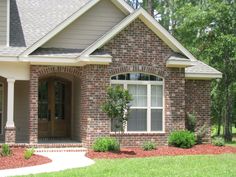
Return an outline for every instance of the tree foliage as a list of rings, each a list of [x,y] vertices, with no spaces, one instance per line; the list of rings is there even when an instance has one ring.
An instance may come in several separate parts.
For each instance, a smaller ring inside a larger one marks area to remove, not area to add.
[[[123,89],[122,87],[118,85],[119,86],[113,87],[109,87],[107,91],[108,98],[107,98],[106,102],[102,105],[102,109],[107,115],[111,120],[112,118],[114,123],[116,136],[118,136],[117,134],[117,130],[120,136],[121,135],[119,139],[119,144],[121,141],[122,133],[124,133],[124,129],[128,120],[128,118],[130,110],[130,102],[132,101],[132,97],[129,93],[128,90]]]

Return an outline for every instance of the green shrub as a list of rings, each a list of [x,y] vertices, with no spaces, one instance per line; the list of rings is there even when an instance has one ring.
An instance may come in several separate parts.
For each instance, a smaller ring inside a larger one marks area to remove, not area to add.
[[[2,145],[1,155],[4,156],[10,156],[11,154],[11,150],[9,145],[5,144]]]
[[[119,151],[120,149],[119,143],[118,142],[115,138],[107,137],[99,137],[101,138],[97,138],[94,143],[92,147],[92,148],[95,152],[99,152],[114,151]]]
[[[142,147],[144,151],[148,151],[156,149],[156,145],[152,142],[151,141],[147,141],[146,143],[145,141]]]
[[[168,140],[169,145],[176,146],[174,147],[187,148],[191,148],[195,143],[195,137],[194,133],[192,133],[188,131],[175,131],[177,132],[173,132],[169,135]]]
[[[31,149],[26,149],[24,152],[24,158],[27,160],[31,158],[35,151],[34,148],[29,148]]]
[[[201,128],[200,126],[200,129],[196,132],[197,144],[202,144],[203,143],[203,139],[205,135],[206,135],[208,130],[207,131],[207,127],[205,123]]]
[[[187,127],[186,125],[187,129],[188,130],[191,132],[194,132],[195,131],[196,123],[196,117],[195,113],[187,113]]]
[[[225,144],[225,142],[223,138],[221,137],[214,137],[212,140],[212,144],[216,146],[224,146]]]

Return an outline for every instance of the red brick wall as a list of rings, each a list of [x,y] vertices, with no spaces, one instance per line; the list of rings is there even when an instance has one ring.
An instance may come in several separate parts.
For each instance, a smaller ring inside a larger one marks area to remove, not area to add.
[[[197,120],[196,130],[197,130],[205,124],[207,127],[207,134],[205,137],[205,142],[210,142],[211,138],[210,135],[210,129],[211,121],[210,123],[211,99],[210,93],[211,89],[211,81],[191,80],[187,80],[185,86],[186,93],[185,97],[186,103],[186,112],[192,113],[195,112]]]
[[[81,140],[85,145],[90,146],[97,137],[111,134],[110,133],[110,121],[107,117],[101,110],[101,104],[105,101],[106,95],[106,89],[110,82],[110,77],[115,74],[126,72],[143,72],[157,75],[164,78],[165,120],[165,133],[161,134],[154,133],[150,134],[125,134],[123,140],[123,146],[138,146],[142,145],[144,141],[150,140],[155,142],[159,145],[167,145],[167,138],[170,132],[176,130],[181,130],[185,128],[185,108],[188,109],[190,104],[194,104],[201,105],[201,102],[193,102],[190,100],[196,98],[194,97],[187,101],[187,106],[185,103],[185,98],[187,99],[191,92],[192,87],[189,80],[185,83],[184,69],[172,68],[166,68],[166,61],[172,53],[171,49],[165,44],[149,29],[140,20],[136,20],[100,49],[97,51],[109,52],[113,57],[113,63],[107,66],[95,65],[88,65],[83,67],[43,66],[31,66],[30,97],[30,142],[33,143],[37,142],[37,100],[38,78],[51,73],[62,72],[73,74],[81,79],[81,97],[80,134]],[[206,99],[208,102],[205,102],[206,111],[209,109],[209,101],[207,96],[210,91],[207,84],[201,87],[206,93]],[[205,112],[201,120],[204,121],[209,118],[207,113]]]
[[[184,69],[174,69],[166,68],[166,61],[171,54],[172,54],[172,50],[148,28],[146,26],[141,20],[136,20],[126,28],[98,51],[106,52],[110,53],[113,57],[113,62],[108,68],[110,76],[116,74],[126,72],[144,72],[154,74],[160,76],[164,78],[165,110],[165,134],[125,134],[123,140],[123,146],[138,146],[142,145],[144,141],[150,140],[155,142],[159,145],[167,145],[167,138],[170,132],[174,130],[185,129],[185,88]]]

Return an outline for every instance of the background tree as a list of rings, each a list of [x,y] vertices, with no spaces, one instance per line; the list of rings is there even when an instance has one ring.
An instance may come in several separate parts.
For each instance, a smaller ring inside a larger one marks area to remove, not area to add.
[[[112,126],[114,126],[116,138],[118,139],[119,143],[119,145],[121,145],[122,137],[127,123],[130,110],[130,102],[132,101],[132,97],[129,93],[128,90],[123,89],[121,86],[118,86],[114,87],[109,87],[107,91],[107,95],[108,95],[106,102],[102,105],[102,109],[112,121]]]

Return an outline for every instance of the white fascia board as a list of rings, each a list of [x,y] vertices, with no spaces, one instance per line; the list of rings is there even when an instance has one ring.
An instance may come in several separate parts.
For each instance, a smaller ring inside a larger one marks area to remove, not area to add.
[[[79,60],[76,61],[81,62],[88,64],[101,64],[110,65],[108,64],[112,63],[112,57],[109,55],[104,55],[106,56],[100,55],[92,55],[94,56],[84,57],[80,57]]]
[[[101,0],[93,0],[91,1],[90,1],[80,9],[73,14],[69,17],[63,22],[61,23],[50,32],[47,34],[42,38],[32,45],[21,54],[21,56],[26,56],[33,52],[35,50],[39,47],[46,43],[48,41],[61,31],[78,18],[86,12]]]
[[[45,56],[38,56],[22,57],[21,56],[20,61],[25,62],[29,62],[32,64],[37,65],[35,64],[48,65],[58,65],[77,66],[83,66],[87,64],[98,64],[107,65],[111,63],[112,61],[112,57],[109,55],[93,55],[95,56],[87,57],[83,57],[78,60],[74,58],[68,57],[63,57],[51,56],[52,57]]]
[[[166,67],[171,67],[184,68],[192,66],[194,66],[193,62],[191,60],[182,58],[176,57],[171,56],[167,61],[166,63]]]
[[[16,56],[0,56],[0,62],[3,61],[12,61],[10,62],[15,61],[13,62],[18,61],[18,57]]]
[[[132,12],[133,14],[134,9],[128,4],[123,0],[111,0],[119,9],[127,15],[131,14]]]
[[[56,57],[40,56],[30,56],[28,57],[20,57],[19,60],[24,62],[28,62],[35,63],[33,62],[48,63],[62,63],[66,64],[71,63],[69,64],[78,62],[73,58],[61,57]]]
[[[193,66],[194,65],[190,62],[192,61],[180,61],[174,60],[176,61],[167,61],[166,63],[166,67],[171,67],[180,68],[184,68]]]
[[[145,9],[140,8],[127,17],[118,24],[107,33],[100,38],[82,52],[81,56],[88,56],[97,49],[104,45],[107,42],[126,27],[137,18],[139,17],[155,34],[159,37],[174,51],[183,53],[188,58],[193,61],[194,61],[198,60],[186,49],[164,28],[150,15],[144,10]]]
[[[185,78],[191,80],[205,80],[218,79],[222,78],[222,74],[220,73],[185,73]]]

